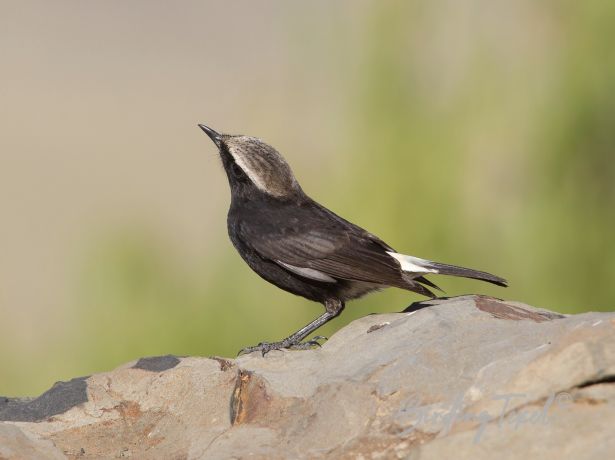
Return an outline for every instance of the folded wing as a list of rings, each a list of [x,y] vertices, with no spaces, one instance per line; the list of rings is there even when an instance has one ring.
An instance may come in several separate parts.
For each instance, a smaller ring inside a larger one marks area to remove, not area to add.
[[[392,286],[417,292],[423,295],[434,297],[433,293],[420,283],[436,288],[434,284],[422,277],[426,272],[411,273],[402,271],[399,261],[391,255],[395,251],[380,239],[361,228],[347,221],[326,209],[316,205],[307,207],[286,206],[273,210],[255,209],[253,213],[243,215],[243,220],[239,225],[239,232],[243,241],[248,243],[254,251],[262,257],[278,264],[290,272],[303,277],[326,283],[335,283],[339,280],[345,280],[363,282],[384,286]]]
[[[387,253],[387,249],[367,235],[358,235],[353,232],[325,231],[318,229],[309,229],[302,231],[297,229],[291,234],[280,235],[270,234],[252,235],[249,239],[253,247],[260,255],[281,265],[293,272],[309,278],[329,282],[339,279],[362,281],[381,285],[406,286],[397,262]]]

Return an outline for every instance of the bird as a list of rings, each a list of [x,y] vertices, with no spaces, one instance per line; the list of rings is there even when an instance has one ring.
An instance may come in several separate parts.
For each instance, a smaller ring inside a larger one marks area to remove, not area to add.
[[[308,349],[318,346],[325,337],[319,336],[305,340],[314,331],[337,316],[344,310],[346,302],[387,287],[401,288],[432,298],[436,297],[431,289],[441,290],[438,286],[426,278],[427,275],[449,275],[475,279],[506,287],[508,281],[490,273],[433,261],[399,253],[378,237],[331,211],[308,196],[302,189],[286,160],[275,148],[258,138],[242,135],[221,134],[206,125],[198,124],[216,146],[230,186],[231,198],[227,219],[227,227],[230,240],[247,265],[263,279],[288,292],[322,304],[325,311],[314,320],[284,339],[276,342],[265,342],[243,348],[238,354],[261,352],[262,356],[273,350],[290,349]]]

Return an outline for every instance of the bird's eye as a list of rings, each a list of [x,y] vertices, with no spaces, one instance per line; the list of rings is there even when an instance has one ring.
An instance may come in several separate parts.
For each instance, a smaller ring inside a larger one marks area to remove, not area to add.
[[[232,163],[231,166],[231,172],[234,177],[240,179],[238,178],[242,178],[244,175],[243,171],[236,163]]]

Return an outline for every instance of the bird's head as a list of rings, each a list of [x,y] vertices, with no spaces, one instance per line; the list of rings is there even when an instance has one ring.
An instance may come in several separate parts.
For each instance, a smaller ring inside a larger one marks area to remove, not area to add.
[[[291,168],[281,155],[271,146],[257,138],[240,135],[221,134],[204,125],[197,125],[204,131],[217,146],[231,189],[232,194],[237,195],[249,196],[255,193],[263,193],[276,198],[285,198],[294,196],[302,192],[300,187],[292,172]]]

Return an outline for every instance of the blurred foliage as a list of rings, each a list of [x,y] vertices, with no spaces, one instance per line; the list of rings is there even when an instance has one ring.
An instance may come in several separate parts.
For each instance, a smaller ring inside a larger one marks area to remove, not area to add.
[[[512,286],[507,290],[468,280],[435,278],[450,296],[476,292],[513,299],[567,313],[614,308],[615,250],[613,239],[615,224],[615,53],[611,50],[615,39],[615,4],[610,2],[544,2],[532,30],[548,29],[548,37],[531,58],[522,57],[534,49],[533,34],[524,45],[491,43],[482,37],[485,28],[497,28],[487,13],[475,32],[473,22],[444,36],[449,40],[436,44],[430,28],[439,24],[434,14],[447,14],[442,9],[426,8],[426,2],[374,2],[367,22],[361,57],[354,81],[350,82],[349,132],[338,133],[349,140],[337,154],[344,158],[345,170],[322,171],[322,189],[310,191],[328,207],[382,237],[401,252],[489,271],[508,278]],[[322,312],[320,306],[278,290],[254,275],[227,243],[211,253],[198,269],[186,269],[170,255],[163,244],[145,231],[121,232],[97,245],[84,267],[75,306],[82,346],[73,351],[72,362],[86,363],[91,372],[107,369],[138,356],[162,354],[233,356],[242,346],[283,338]],[[393,289],[350,303],[343,315],[318,332],[328,336],[347,322],[371,312],[400,311],[420,297],[408,292]],[[331,53],[345,55],[348,42],[331,40]],[[534,78],[535,65],[547,78]],[[337,24],[338,34],[344,35],[344,24]]]
[[[611,242],[615,213],[615,163],[612,150],[615,143],[615,94],[611,89],[615,68],[610,47],[615,8],[601,2],[571,3],[558,16],[566,36],[558,48],[559,66],[530,128],[519,172],[510,170],[509,150],[487,152],[504,164],[497,177],[472,176],[478,183],[478,202],[465,203],[469,195],[462,193],[468,167],[490,174],[483,164],[469,164],[467,143],[496,118],[512,123],[516,121],[510,107],[524,90],[510,83],[532,69],[509,70],[501,67],[506,56],[495,57],[476,48],[471,71],[443,109],[436,107],[435,98],[420,91],[427,85],[417,81],[422,70],[415,67],[407,31],[421,28],[421,7],[409,2],[386,2],[375,6],[370,21],[365,59],[355,84],[352,130],[345,152],[348,168],[329,195],[327,202],[334,210],[363,224],[403,251],[431,258],[488,270],[510,278],[509,291],[463,279],[437,280],[451,295],[480,292],[524,301],[566,312],[612,308],[614,289],[609,281],[615,276],[615,246]],[[146,245],[144,234],[112,245],[104,250],[105,258],[92,260],[79,305],[94,301],[84,320],[102,331],[115,330],[117,335],[97,334],[96,350],[87,350],[87,356],[97,356],[103,368],[136,356],[161,353],[233,355],[241,346],[282,338],[320,313],[320,306],[277,290],[253,274],[229,247],[203,263],[217,267],[211,276],[177,272],[160,251],[160,245]],[[391,290],[351,303],[342,317],[322,329],[327,336],[344,324],[370,312],[400,311],[418,297],[405,291]],[[508,208],[509,202],[492,201],[489,197],[507,198],[498,187],[508,187],[515,214]],[[475,212],[466,212],[468,206],[485,207]]]

